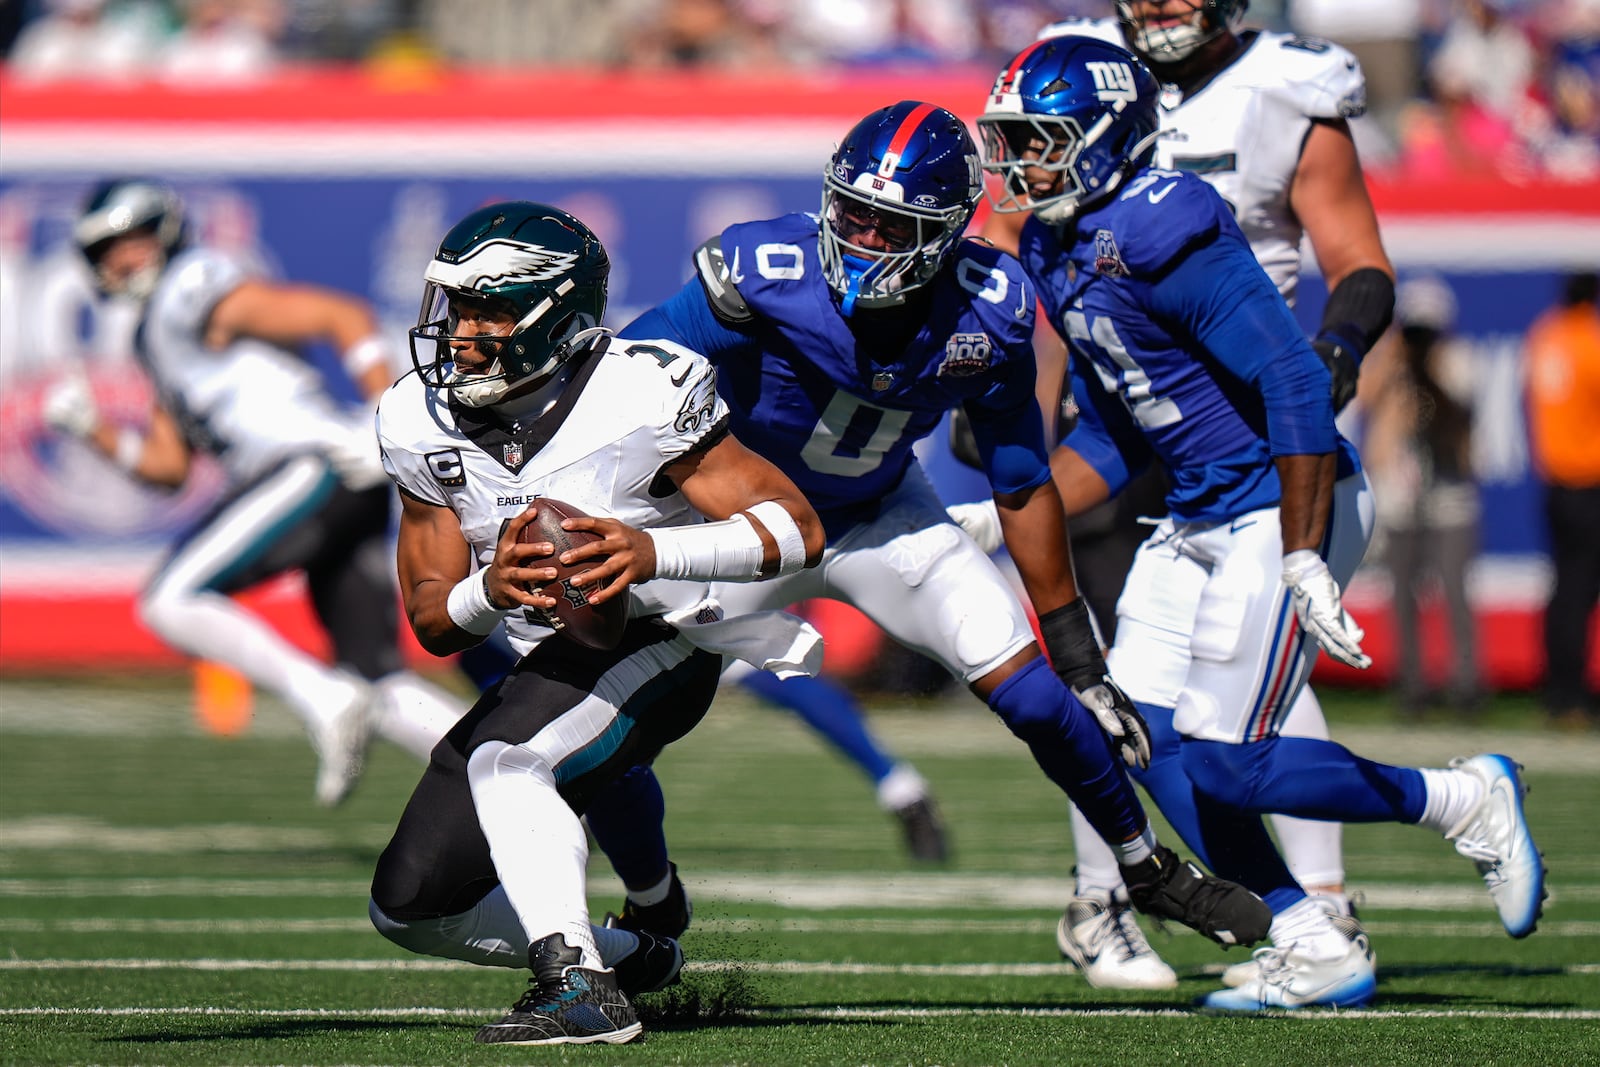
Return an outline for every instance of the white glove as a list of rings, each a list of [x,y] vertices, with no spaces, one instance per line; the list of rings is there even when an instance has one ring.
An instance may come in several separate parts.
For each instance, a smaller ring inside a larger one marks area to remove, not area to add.
[[[1085,707],[1093,713],[1103,730],[1114,742],[1122,759],[1127,766],[1139,769],[1147,769],[1151,760],[1152,748],[1148,725],[1133,703],[1107,676],[1100,684],[1071,689],[1073,693]]]
[[[81,371],[73,370],[48,387],[42,406],[42,415],[47,424],[58,432],[82,439],[89,437],[100,423],[100,417],[88,379]]]
[[[347,433],[341,435],[325,449],[328,461],[346,488],[356,492],[368,490],[389,481],[383,466],[381,453],[376,434],[371,424],[363,419]]]
[[[1366,635],[1342,606],[1339,586],[1330,573],[1324,560],[1314,550],[1302,549],[1283,556],[1283,579],[1292,592],[1294,607],[1302,628],[1335,660],[1359,669],[1371,667],[1371,658],[1362,652],[1359,644]]]
[[[951,505],[946,509],[950,519],[962,528],[978,545],[985,554],[992,554],[1002,546],[1003,540],[996,504],[992,499],[982,501]]]

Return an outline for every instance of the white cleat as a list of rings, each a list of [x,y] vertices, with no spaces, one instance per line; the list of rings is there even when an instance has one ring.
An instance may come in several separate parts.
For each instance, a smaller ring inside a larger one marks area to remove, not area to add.
[[[1258,971],[1254,978],[1238,988],[1227,988],[1210,993],[1199,1002],[1201,1007],[1241,1012],[1310,1007],[1361,1007],[1371,1003],[1376,993],[1375,965],[1367,936],[1363,933],[1349,943],[1349,951],[1343,958],[1327,961],[1311,960],[1290,948],[1270,947],[1258,949],[1253,955]]]
[[[1332,897],[1313,895],[1308,898],[1320,909],[1328,914],[1331,925],[1349,941],[1356,942],[1358,938],[1367,941],[1366,952],[1375,969],[1375,957],[1364,929],[1354,913],[1343,910],[1347,905]],[[1260,968],[1258,961],[1253,957],[1249,960],[1227,967],[1221,975],[1221,980],[1227,988],[1240,988],[1259,978]]]
[[[361,681],[348,702],[331,716],[310,728],[311,742],[319,760],[315,791],[317,802],[326,807],[338,806],[348,795],[362,775],[365,754],[372,735],[375,694],[370,686]]]
[[[1484,798],[1470,817],[1445,837],[1454,842],[1457,851],[1473,861],[1487,886],[1507,933],[1514,938],[1523,938],[1535,931],[1546,896],[1544,861],[1529,832],[1522,801],[1526,788],[1519,778],[1520,765],[1502,754],[1484,754],[1452,761],[1450,767],[1477,776],[1484,784]]]
[[[1159,990],[1176,988],[1178,978],[1173,970],[1155,951],[1138,925],[1132,908],[1124,903],[1110,902],[1095,896],[1078,896],[1071,900],[1058,924],[1057,941],[1062,955],[1074,963],[1091,986],[1098,988]]]

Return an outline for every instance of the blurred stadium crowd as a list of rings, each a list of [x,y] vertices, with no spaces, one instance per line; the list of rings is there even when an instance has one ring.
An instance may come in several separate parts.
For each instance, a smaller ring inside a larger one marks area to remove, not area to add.
[[[421,71],[437,64],[521,68],[569,65],[728,70],[902,68],[998,65],[1053,20],[1106,14],[1104,0],[8,0],[0,5],[0,47],[15,78],[237,82],[266,77],[283,65],[365,63]],[[1351,49],[1363,61],[1373,122],[1361,124],[1363,160],[1379,173],[1423,180],[1454,176],[1588,180],[1600,174],[1600,0],[1255,0],[1246,24],[1331,39]]]

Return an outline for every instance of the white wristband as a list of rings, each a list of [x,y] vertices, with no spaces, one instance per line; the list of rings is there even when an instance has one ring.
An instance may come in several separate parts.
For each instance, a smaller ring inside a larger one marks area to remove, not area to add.
[[[144,435],[137,430],[129,427],[119,431],[111,458],[114,464],[123,470],[131,473],[136,470],[144,451]]]
[[[788,510],[775,500],[768,500],[759,503],[748,509],[746,513],[759,520],[776,541],[780,552],[778,576],[793,574],[805,568],[806,556],[804,537],[797,523]]]
[[[481,570],[465,577],[453,587],[447,598],[447,611],[452,621],[464,631],[481,636],[491,634],[511,609],[496,609],[490,601],[486,585],[487,571]]]
[[[712,581],[749,582],[759,577],[763,561],[764,549],[758,533],[745,515],[739,514],[727,520],[694,525],[656,528],[645,531],[655,544],[657,561],[655,578]]]
[[[342,353],[341,362],[346,371],[353,377],[360,377],[373,367],[380,366],[387,368],[393,366],[390,356],[391,346],[380,334],[372,334],[353,344]]]

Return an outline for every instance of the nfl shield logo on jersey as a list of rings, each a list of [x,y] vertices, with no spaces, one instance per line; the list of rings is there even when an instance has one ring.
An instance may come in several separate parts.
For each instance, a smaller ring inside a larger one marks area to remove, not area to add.
[[[503,464],[510,468],[520,467],[523,460],[523,447],[521,443],[514,442],[503,444]]]
[[[1102,275],[1127,277],[1129,273],[1120,256],[1112,231],[1108,229],[1098,229],[1095,236],[1095,271]]]

